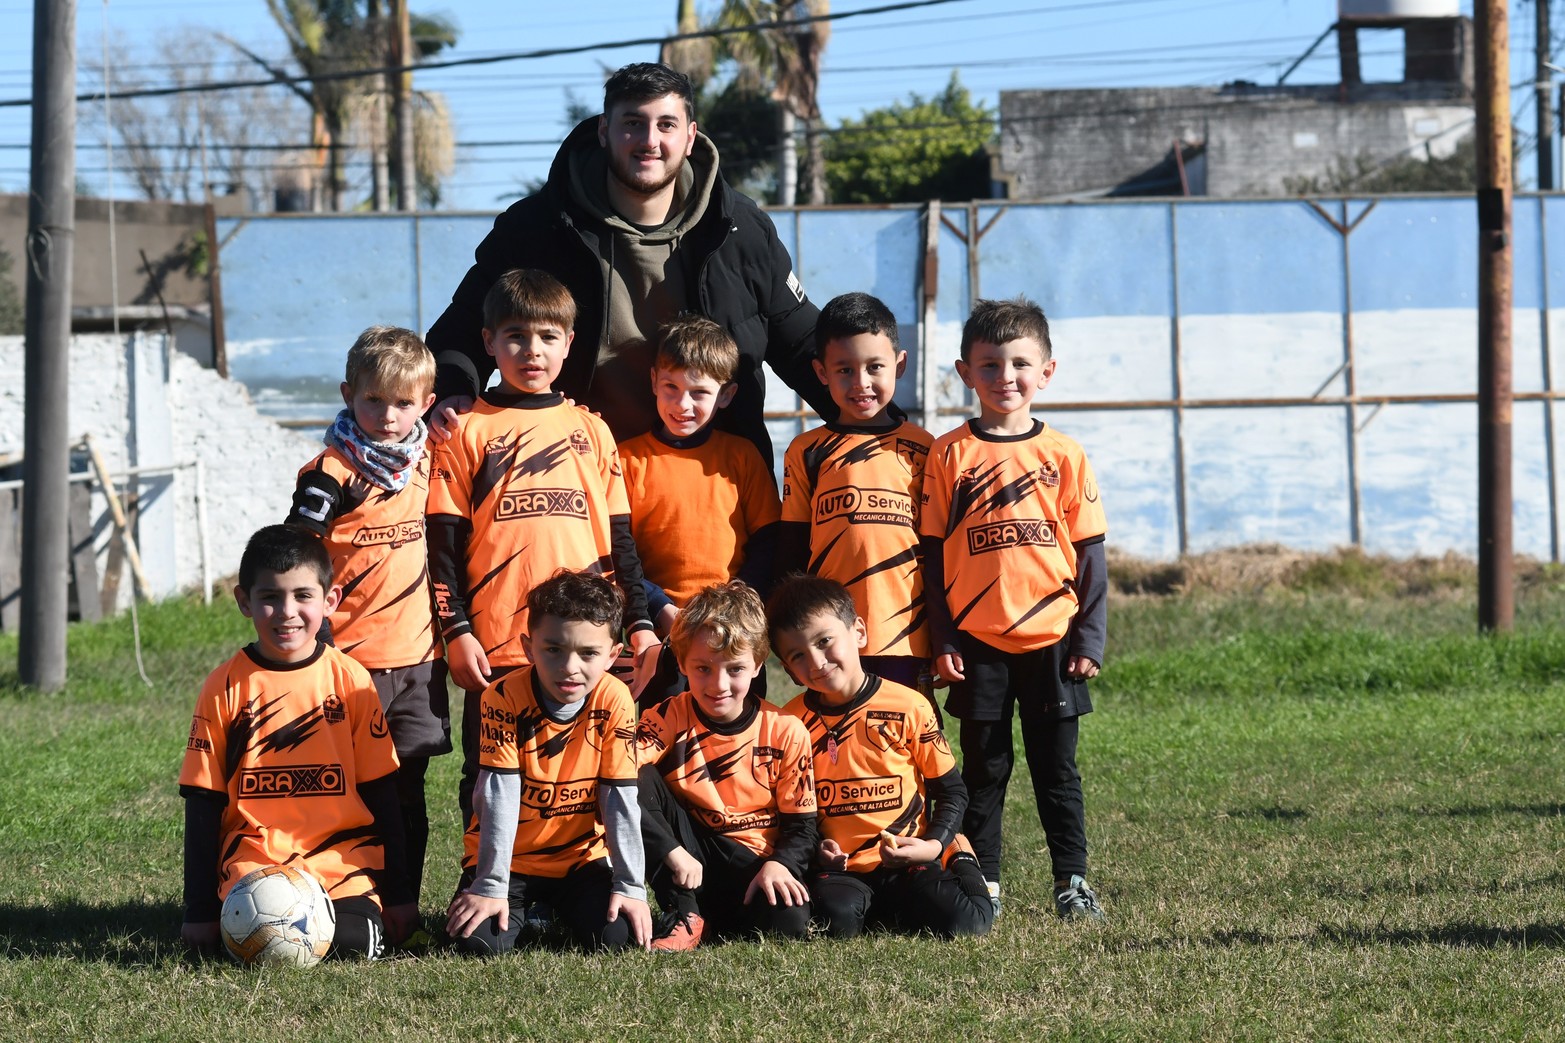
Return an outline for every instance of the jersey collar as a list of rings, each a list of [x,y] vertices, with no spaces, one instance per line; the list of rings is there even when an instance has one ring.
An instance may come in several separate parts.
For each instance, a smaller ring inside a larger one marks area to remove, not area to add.
[[[257,666],[270,671],[290,671],[303,669],[315,663],[323,655],[326,644],[318,639],[315,649],[306,659],[297,662],[285,663],[272,660],[261,653],[258,642],[252,642],[244,647],[243,651]]]
[[[554,390],[539,393],[509,392],[496,387],[485,390],[480,398],[490,405],[506,408],[541,409],[561,404],[565,401],[563,393]]]
[[[693,712],[699,721],[706,727],[717,734],[730,735],[740,734],[752,725],[760,709],[759,701],[752,695],[747,695],[742,712],[735,720],[725,723],[715,721],[704,714],[694,696],[690,695]]]
[[[807,689],[804,694],[804,701],[807,708],[819,716],[842,716],[856,711],[878,692],[882,684],[882,677],[866,671],[865,680],[857,694],[844,705],[828,705],[822,699],[820,693]]]

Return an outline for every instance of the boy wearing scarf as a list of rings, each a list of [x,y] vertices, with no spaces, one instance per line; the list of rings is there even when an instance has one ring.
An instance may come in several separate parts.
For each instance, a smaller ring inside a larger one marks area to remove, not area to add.
[[[452,751],[445,665],[434,622],[424,523],[429,484],[429,458],[425,450],[427,428],[421,417],[433,402],[435,360],[421,339],[409,329],[375,325],[364,331],[350,349],[341,391],[346,406],[325,434],[326,449],[301,469],[287,522],[322,537],[343,595],[322,634],[368,670],[373,679],[401,766],[396,781],[406,837],[408,874],[415,904],[420,892],[429,829],[424,780],[430,757]]]

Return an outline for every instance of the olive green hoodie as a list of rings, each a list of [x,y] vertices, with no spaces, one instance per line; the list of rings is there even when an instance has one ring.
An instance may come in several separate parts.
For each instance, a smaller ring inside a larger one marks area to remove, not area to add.
[[[688,298],[685,273],[677,255],[681,240],[704,216],[717,175],[718,157],[714,144],[698,132],[692,152],[679,171],[670,219],[654,229],[632,224],[612,209],[607,192],[608,167],[605,149],[599,146],[577,151],[569,157],[571,199],[606,226],[608,233],[600,237],[599,260],[608,290],[601,345],[593,383],[602,411],[618,441],[651,430],[658,421],[650,378],[657,327],[678,315]]]

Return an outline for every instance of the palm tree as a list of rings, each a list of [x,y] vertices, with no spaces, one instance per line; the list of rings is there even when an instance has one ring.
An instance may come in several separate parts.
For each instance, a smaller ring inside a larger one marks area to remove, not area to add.
[[[772,98],[779,103],[777,203],[792,206],[797,196],[797,159],[795,132],[798,120],[805,120],[810,147],[811,203],[824,202],[824,167],[816,127],[820,118],[818,95],[822,55],[829,37],[829,22],[813,22],[797,26],[744,32],[721,37],[723,53],[738,63],[741,76],[750,75],[769,86]],[[719,28],[739,28],[772,22],[787,22],[829,13],[829,0],[725,0],[714,22]]]
[[[716,41],[710,37],[689,40],[665,41],[660,48],[659,61],[688,76],[698,93],[714,73],[717,55]],[[678,0],[676,19],[676,34],[682,35],[699,32],[702,28],[696,9],[694,0]]]
[[[352,143],[347,132],[353,127],[376,156],[382,154],[386,140],[384,106],[376,102],[384,85],[375,78],[328,79],[329,74],[382,66],[387,62],[389,31],[378,0],[367,0],[362,10],[357,0],[266,0],[268,10],[287,40],[291,57],[310,82],[288,86],[311,108],[311,146],[318,167],[326,168],[326,208],[341,211],[345,186],[343,167]],[[449,115],[443,99],[429,95],[416,99],[415,127],[423,125],[438,148],[414,149],[428,161],[417,171],[422,189],[427,176],[436,182],[433,192],[438,196],[438,180],[451,171]],[[410,15],[416,58],[424,58],[456,42],[456,28],[443,18]],[[278,78],[285,78],[287,73],[229,39],[230,44]],[[377,160],[378,181],[385,186],[383,161]],[[442,125],[430,127],[431,117],[438,118]]]

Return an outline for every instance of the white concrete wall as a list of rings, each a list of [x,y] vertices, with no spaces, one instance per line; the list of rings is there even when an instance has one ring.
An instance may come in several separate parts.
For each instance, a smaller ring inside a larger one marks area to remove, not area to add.
[[[259,526],[284,519],[298,468],[320,448],[317,436],[284,429],[257,412],[244,386],[224,379],[178,351],[169,351],[163,335],[91,335],[74,337],[71,346],[68,432],[74,441],[90,433],[114,475],[135,464],[204,462],[208,549],[214,580],[234,574],[247,537]],[[154,594],[161,597],[200,586],[201,543],[198,529],[195,470],[183,467],[170,479],[154,477],[136,480],[144,511],[137,534]],[[23,453],[24,349],[21,337],[0,337],[0,371],[13,376],[0,384],[0,459]],[[94,491],[93,514],[101,575],[112,527],[105,500]],[[133,582],[127,570],[120,580],[121,602],[127,601]],[[140,411],[140,423],[133,427],[132,410]]]

